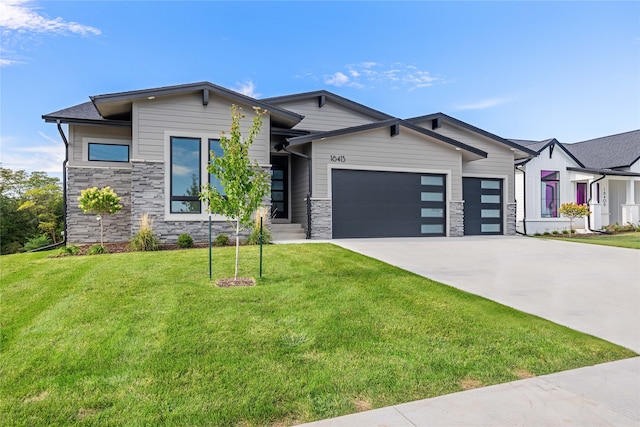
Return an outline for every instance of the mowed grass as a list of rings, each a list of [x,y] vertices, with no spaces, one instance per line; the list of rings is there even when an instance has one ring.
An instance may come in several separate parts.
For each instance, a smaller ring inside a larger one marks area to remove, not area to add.
[[[48,258],[46,253],[11,255],[0,258],[1,279],[0,290],[0,425],[70,425],[218,425],[222,426],[289,425],[460,391],[467,388],[493,384],[635,356],[633,352],[328,244],[265,246],[264,278],[250,288],[216,288],[208,279],[207,249],[58,258]],[[229,277],[233,271],[234,248],[215,248],[214,253],[214,277]],[[258,275],[258,248],[241,248],[242,275]]]
[[[628,233],[614,234],[609,235],[605,234],[596,234],[580,235],[573,237],[542,236],[545,238],[555,238],[561,240],[610,246],[635,249],[640,249],[640,232],[632,232]]]

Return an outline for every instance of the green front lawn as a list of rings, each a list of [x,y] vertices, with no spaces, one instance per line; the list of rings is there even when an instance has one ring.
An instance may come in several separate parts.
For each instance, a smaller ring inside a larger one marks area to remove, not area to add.
[[[208,280],[207,249],[58,258],[47,258],[48,253],[11,255],[0,258],[0,424],[9,425],[264,425],[290,425],[459,391],[467,388],[503,382],[635,356],[631,351],[412,274],[329,244],[265,246],[265,277],[253,288],[216,288]],[[215,277],[226,277],[232,273],[234,248],[215,248]],[[257,247],[241,248],[241,264],[257,272]]]
[[[572,237],[566,237],[563,235],[546,235],[541,237],[584,243],[588,243],[602,245],[636,249],[640,249],[640,232],[629,232],[631,233],[609,234],[611,235],[603,234],[593,234],[575,235]]]

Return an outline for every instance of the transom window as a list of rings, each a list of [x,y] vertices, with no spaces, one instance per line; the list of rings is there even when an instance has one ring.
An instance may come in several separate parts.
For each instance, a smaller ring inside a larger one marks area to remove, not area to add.
[[[88,161],[126,162],[129,162],[130,158],[129,153],[129,145],[116,144],[90,143],[88,145]]]

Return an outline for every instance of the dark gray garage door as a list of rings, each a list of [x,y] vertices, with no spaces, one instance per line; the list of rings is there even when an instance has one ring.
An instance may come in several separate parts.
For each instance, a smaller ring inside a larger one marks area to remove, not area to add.
[[[445,175],[334,169],[332,173],[332,238],[392,237],[444,236],[446,228],[446,182]]]
[[[467,178],[463,178],[464,218],[464,235],[498,235],[503,234],[503,213],[502,187],[503,183],[501,179]]]

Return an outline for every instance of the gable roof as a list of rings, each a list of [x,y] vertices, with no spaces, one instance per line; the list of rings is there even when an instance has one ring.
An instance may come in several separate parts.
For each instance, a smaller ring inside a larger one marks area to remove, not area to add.
[[[407,121],[415,123],[430,120],[442,120],[458,126],[473,132],[479,134],[504,145],[521,151],[529,155],[536,155],[537,153],[525,146],[518,144],[476,127],[460,120],[454,118],[443,113],[442,112],[407,119]]]
[[[563,151],[574,161],[581,167],[585,166],[576,156],[567,149],[565,145],[561,144],[557,139],[553,138],[547,140],[539,141],[521,140],[511,139],[509,140],[515,143],[526,147],[532,150],[536,151],[536,157],[549,146],[552,151],[554,146],[558,146]],[[523,160],[525,161],[516,162],[516,164],[522,164],[527,163],[530,159]]]
[[[328,100],[336,104],[368,116],[376,120],[385,120],[394,118],[395,117],[358,103],[325,90],[320,90],[316,91],[280,96],[261,99],[266,103],[274,105],[303,100],[318,98],[320,108]]]
[[[60,120],[66,123],[71,122],[83,122],[87,121],[103,124],[111,124],[119,122],[130,122],[131,118],[132,103],[137,100],[197,92],[202,91],[203,95],[203,103],[208,101],[209,94],[213,93],[237,102],[259,107],[268,110],[274,124],[285,127],[292,127],[303,119],[303,116],[285,109],[250,97],[206,81],[202,82],[138,90],[91,96],[90,98],[94,107],[93,111],[86,103],[43,116],[45,121]],[[96,112],[101,119],[96,118]]]
[[[640,129],[628,132],[622,133],[571,144],[566,144],[565,147],[574,155],[581,160],[586,167],[597,169],[609,169],[628,168],[640,159]]]
[[[390,119],[352,127],[328,131],[309,133],[311,134],[286,139],[288,145],[297,145],[317,140],[351,134],[380,128],[384,127],[401,126],[424,135],[438,140],[455,148],[464,150],[474,154],[480,158],[485,158],[489,155],[484,151],[453,139],[416,125],[408,121],[396,118]]]

